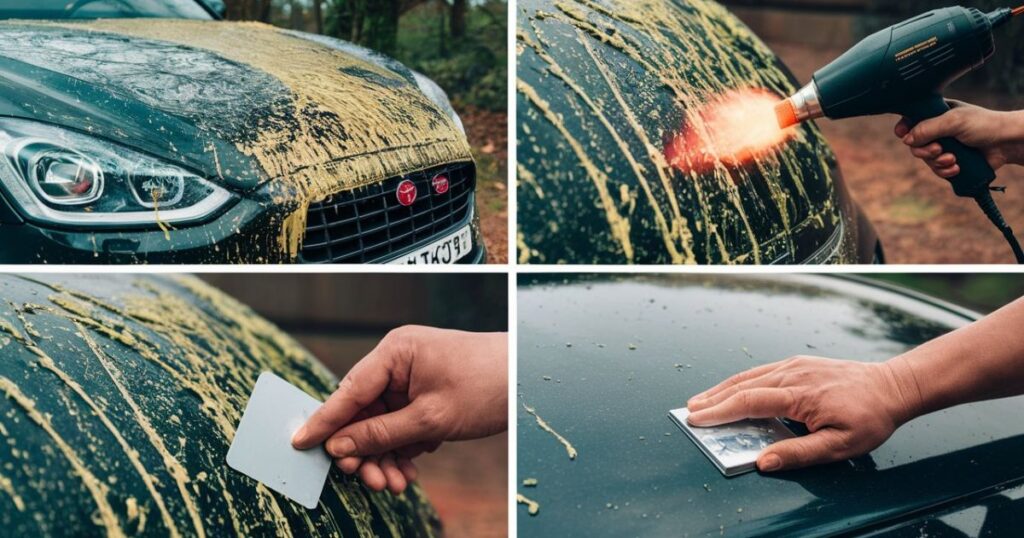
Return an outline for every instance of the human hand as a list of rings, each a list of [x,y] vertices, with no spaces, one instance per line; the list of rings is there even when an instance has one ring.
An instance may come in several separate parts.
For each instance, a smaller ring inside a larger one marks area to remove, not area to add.
[[[906,117],[896,124],[894,132],[910,149],[912,155],[923,160],[939,178],[951,178],[959,174],[960,169],[953,154],[944,151],[936,140],[945,137],[955,138],[966,145],[980,150],[992,168],[997,169],[1006,164],[1024,164],[1024,111],[994,111],[959,101],[947,100],[952,109],[937,117],[921,121],[912,130]]]
[[[357,472],[369,488],[380,491],[386,487],[395,494],[401,493],[417,473],[410,459],[434,449],[443,441],[474,439],[495,434],[507,429],[507,333],[475,333],[416,326],[405,326],[392,331],[342,379],[338,388],[293,437],[293,447],[305,450],[323,443],[339,468],[349,474]]]
[[[712,426],[750,418],[784,417],[806,423],[810,435],[777,442],[763,449],[757,460],[758,469],[766,472],[792,469],[847,459],[864,454],[881,445],[902,424],[914,416],[920,397],[899,358],[885,363],[868,363],[812,357],[798,356],[783,361],[765,365],[740,373],[689,400],[689,423],[695,426]]]

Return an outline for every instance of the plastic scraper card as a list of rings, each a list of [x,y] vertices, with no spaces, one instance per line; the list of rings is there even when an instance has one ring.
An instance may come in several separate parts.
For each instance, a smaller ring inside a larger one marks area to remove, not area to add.
[[[258,378],[227,454],[227,462],[230,467],[262,483],[266,486],[309,509],[316,509],[332,460],[321,447],[300,451],[291,447],[291,437],[322,403],[271,372],[263,372]]]
[[[689,412],[687,408],[670,410],[669,416],[687,435],[725,476],[729,477],[755,470],[756,460],[762,449],[773,443],[796,436],[779,418],[759,419],[751,419],[710,427],[698,427],[688,424],[687,419]]]

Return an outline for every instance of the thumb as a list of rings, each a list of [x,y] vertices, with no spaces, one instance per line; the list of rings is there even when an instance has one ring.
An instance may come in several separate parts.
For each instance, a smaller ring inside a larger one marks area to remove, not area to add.
[[[391,377],[389,370],[366,363],[359,363],[345,376],[337,389],[313,414],[299,430],[293,435],[292,442],[293,447],[302,450],[308,449],[321,443],[342,426],[355,419],[368,407],[374,404],[389,384]]]
[[[784,440],[773,444],[762,450],[757,460],[757,468],[763,472],[770,472],[795,469],[842,460],[846,458],[846,454],[835,447],[845,446],[841,441],[841,434],[838,430],[830,429],[823,429],[805,436]]]
[[[911,120],[906,117],[902,117],[897,123],[894,128],[894,132],[895,136],[902,139],[911,131]]]
[[[334,393],[329,397],[294,435],[291,444],[297,449],[304,450],[318,445],[356,417],[361,411],[370,406],[381,396],[396,377],[407,378],[407,372],[413,352],[408,330],[400,328],[390,332],[376,347],[353,367],[345,376]]]
[[[326,451],[335,458],[384,454],[400,448],[430,439],[437,431],[431,428],[430,423],[420,405],[413,404],[393,412],[375,416],[349,424],[332,435],[325,444]]]
[[[903,139],[905,144],[916,147],[920,147],[928,144],[940,138],[947,137],[955,137],[958,133],[960,126],[959,113],[952,110],[939,116],[927,119],[922,121],[912,128]]]

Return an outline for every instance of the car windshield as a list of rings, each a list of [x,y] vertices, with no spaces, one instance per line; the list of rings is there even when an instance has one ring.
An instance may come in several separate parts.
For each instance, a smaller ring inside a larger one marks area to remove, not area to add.
[[[139,18],[146,17],[200,19],[212,19],[211,15],[195,0],[0,0],[0,19],[86,19],[109,18]]]

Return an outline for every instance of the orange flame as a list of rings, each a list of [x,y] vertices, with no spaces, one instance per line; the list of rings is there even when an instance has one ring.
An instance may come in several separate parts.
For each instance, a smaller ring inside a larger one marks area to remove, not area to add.
[[[687,113],[686,121],[680,133],[674,136],[666,143],[664,151],[669,164],[684,172],[706,173],[720,163],[728,167],[739,167],[769,154],[777,147],[794,137],[796,133],[795,126],[784,129],[779,127],[774,108],[781,98],[771,92],[761,89],[743,89],[730,91],[710,101],[698,110]]]

